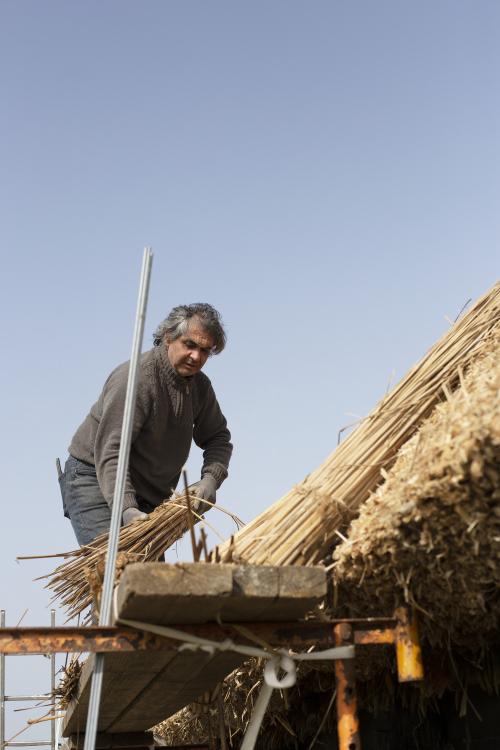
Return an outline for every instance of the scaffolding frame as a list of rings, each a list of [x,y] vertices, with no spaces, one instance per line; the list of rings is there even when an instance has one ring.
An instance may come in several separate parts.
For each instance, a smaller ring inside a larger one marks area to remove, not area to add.
[[[56,750],[56,734],[55,719],[50,722],[50,740],[12,741],[6,741],[5,737],[6,717],[6,702],[46,701],[48,695],[6,695],[6,655],[5,651],[0,651],[0,750],[10,747],[48,747],[52,750]],[[21,655],[44,656],[50,658],[50,701],[52,709],[52,714],[55,718],[55,691],[56,669],[55,664],[56,652],[39,650],[30,652],[14,652],[10,655]],[[51,608],[50,615],[51,624],[48,632],[55,632],[55,610]],[[0,628],[5,629],[6,612],[3,608],[0,612]]]
[[[394,617],[345,619],[322,621],[281,622],[267,623],[244,623],[246,631],[276,648],[303,650],[312,647],[382,645],[387,644],[395,646],[398,677],[400,683],[423,680],[423,669],[417,622],[414,613],[405,606],[395,610]],[[66,652],[90,652],[102,654],[115,652],[158,651],[178,648],[178,641],[133,627],[110,626],[0,628],[0,652],[2,659],[7,654],[32,654]],[[354,675],[355,658],[335,660],[337,719],[339,750],[361,750],[356,690]],[[193,625],[176,625],[176,629],[211,640],[224,642],[229,637],[234,643],[249,644],[249,639],[233,624],[204,623]]]

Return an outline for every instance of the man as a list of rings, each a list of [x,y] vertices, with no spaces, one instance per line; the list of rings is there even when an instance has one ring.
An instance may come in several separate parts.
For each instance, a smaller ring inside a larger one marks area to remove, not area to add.
[[[192,440],[203,450],[203,464],[200,481],[189,488],[203,501],[215,502],[217,490],[226,477],[232,450],[229,431],[209,379],[201,371],[210,355],[219,353],[224,349],[226,337],[219,313],[209,304],[201,303],[175,307],[154,333],[154,347],[141,356],[129,464],[124,496],[122,523],[126,525],[142,519],[170,495],[177,485],[183,467],[188,457]],[[97,536],[109,530],[119,451],[129,362],[116,368],[106,380],[102,393],[73,437],[61,482],[65,515],[70,519],[79,544],[87,545]],[[211,506],[202,503],[202,513]]]

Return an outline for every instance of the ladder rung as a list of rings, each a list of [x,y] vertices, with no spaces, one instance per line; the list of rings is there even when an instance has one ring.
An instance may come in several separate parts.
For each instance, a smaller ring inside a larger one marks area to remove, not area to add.
[[[16,701],[23,702],[21,701],[42,700],[50,700],[50,696],[46,694],[44,695],[30,695],[8,696],[4,696],[4,701]]]
[[[24,741],[24,742],[21,741],[17,742],[5,742],[3,747],[32,747],[47,746],[51,746],[51,741],[30,741],[32,742]]]
[[[17,748],[28,747],[39,748],[46,747],[55,748],[57,741],[57,733],[55,725],[52,724],[50,733],[51,739],[47,740],[5,741],[5,715],[7,702],[29,702],[31,701],[42,702],[52,708],[48,711],[54,715],[56,707],[54,698],[52,694],[55,686],[55,655],[44,652],[38,652],[34,654],[20,653],[16,656],[42,656],[50,659],[51,669],[51,692],[42,695],[38,694],[34,695],[5,695],[5,672],[7,661],[5,653],[0,655],[0,750],[6,750],[6,748]],[[0,627],[5,628],[5,610],[0,609]],[[51,610],[51,627],[55,626],[55,610]],[[37,708],[36,705],[31,708]]]

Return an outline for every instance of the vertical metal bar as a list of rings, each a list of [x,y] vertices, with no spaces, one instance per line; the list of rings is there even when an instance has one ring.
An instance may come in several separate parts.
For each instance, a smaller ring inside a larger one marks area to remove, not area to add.
[[[344,660],[335,660],[336,691],[337,723],[339,746],[339,750],[361,750],[361,746],[357,710],[357,699],[355,687],[355,659],[346,659]],[[352,628],[348,623],[339,623],[334,628],[335,645],[339,647],[355,644]]]
[[[0,654],[0,750],[4,750],[5,746],[5,655],[2,651]],[[5,628],[5,610],[1,609],[0,612],[0,627]]]
[[[118,461],[107,554],[99,621],[100,626],[112,626],[112,600],[116,559],[122,512],[123,500],[130,451],[136,396],[137,375],[142,343],[153,254],[150,248],[145,248],[141,273],[139,293],[129,370]]]
[[[144,249],[131,358],[130,361],[117,471],[114,492],[112,511],[100,612],[99,625],[107,626],[112,624],[112,600],[115,569],[124,493],[131,441],[135,403],[138,365],[142,342],[153,254],[151,248]],[[84,750],[94,750],[97,732],[104,668],[104,654],[96,654],[90,693],[87,723],[85,737]]]
[[[50,655],[51,677],[51,704],[53,717],[55,717],[56,713],[55,687],[56,687],[56,656],[55,652]],[[55,718],[52,718],[51,724],[51,750],[56,750],[56,731]],[[56,623],[55,614],[55,610],[51,608],[51,627],[54,628]]]
[[[406,607],[399,607],[395,612],[397,623],[395,631],[396,633],[396,650],[398,677],[399,682],[419,681],[423,679],[424,674],[421,648],[419,638],[417,619],[412,611]]]
[[[253,709],[250,721],[247,727],[246,732],[239,750],[252,750],[255,746],[263,718],[273,692],[273,688],[264,682],[261,687],[259,695]]]

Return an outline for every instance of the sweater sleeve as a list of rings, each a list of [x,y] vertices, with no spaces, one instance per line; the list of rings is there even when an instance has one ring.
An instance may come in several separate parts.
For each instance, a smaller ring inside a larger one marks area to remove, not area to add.
[[[128,368],[121,368],[112,373],[106,382],[101,397],[101,404],[102,410],[95,438],[94,454],[97,477],[102,492],[109,506],[112,507],[116,479],[128,375]],[[132,443],[134,442],[146,421],[148,410],[143,384],[139,381],[137,392],[132,434]],[[127,469],[123,506],[123,510],[133,507],[137,507],[136,492],[130,478],[130,473]]]
[[[233,448],[226,420],[221,410],[210,382],[203,401],[194,422],[193,438],[195,443],[203,450],[203,463],[201,475],[208,473],[215,477],[218,488],[227,476],[229,463]]]

